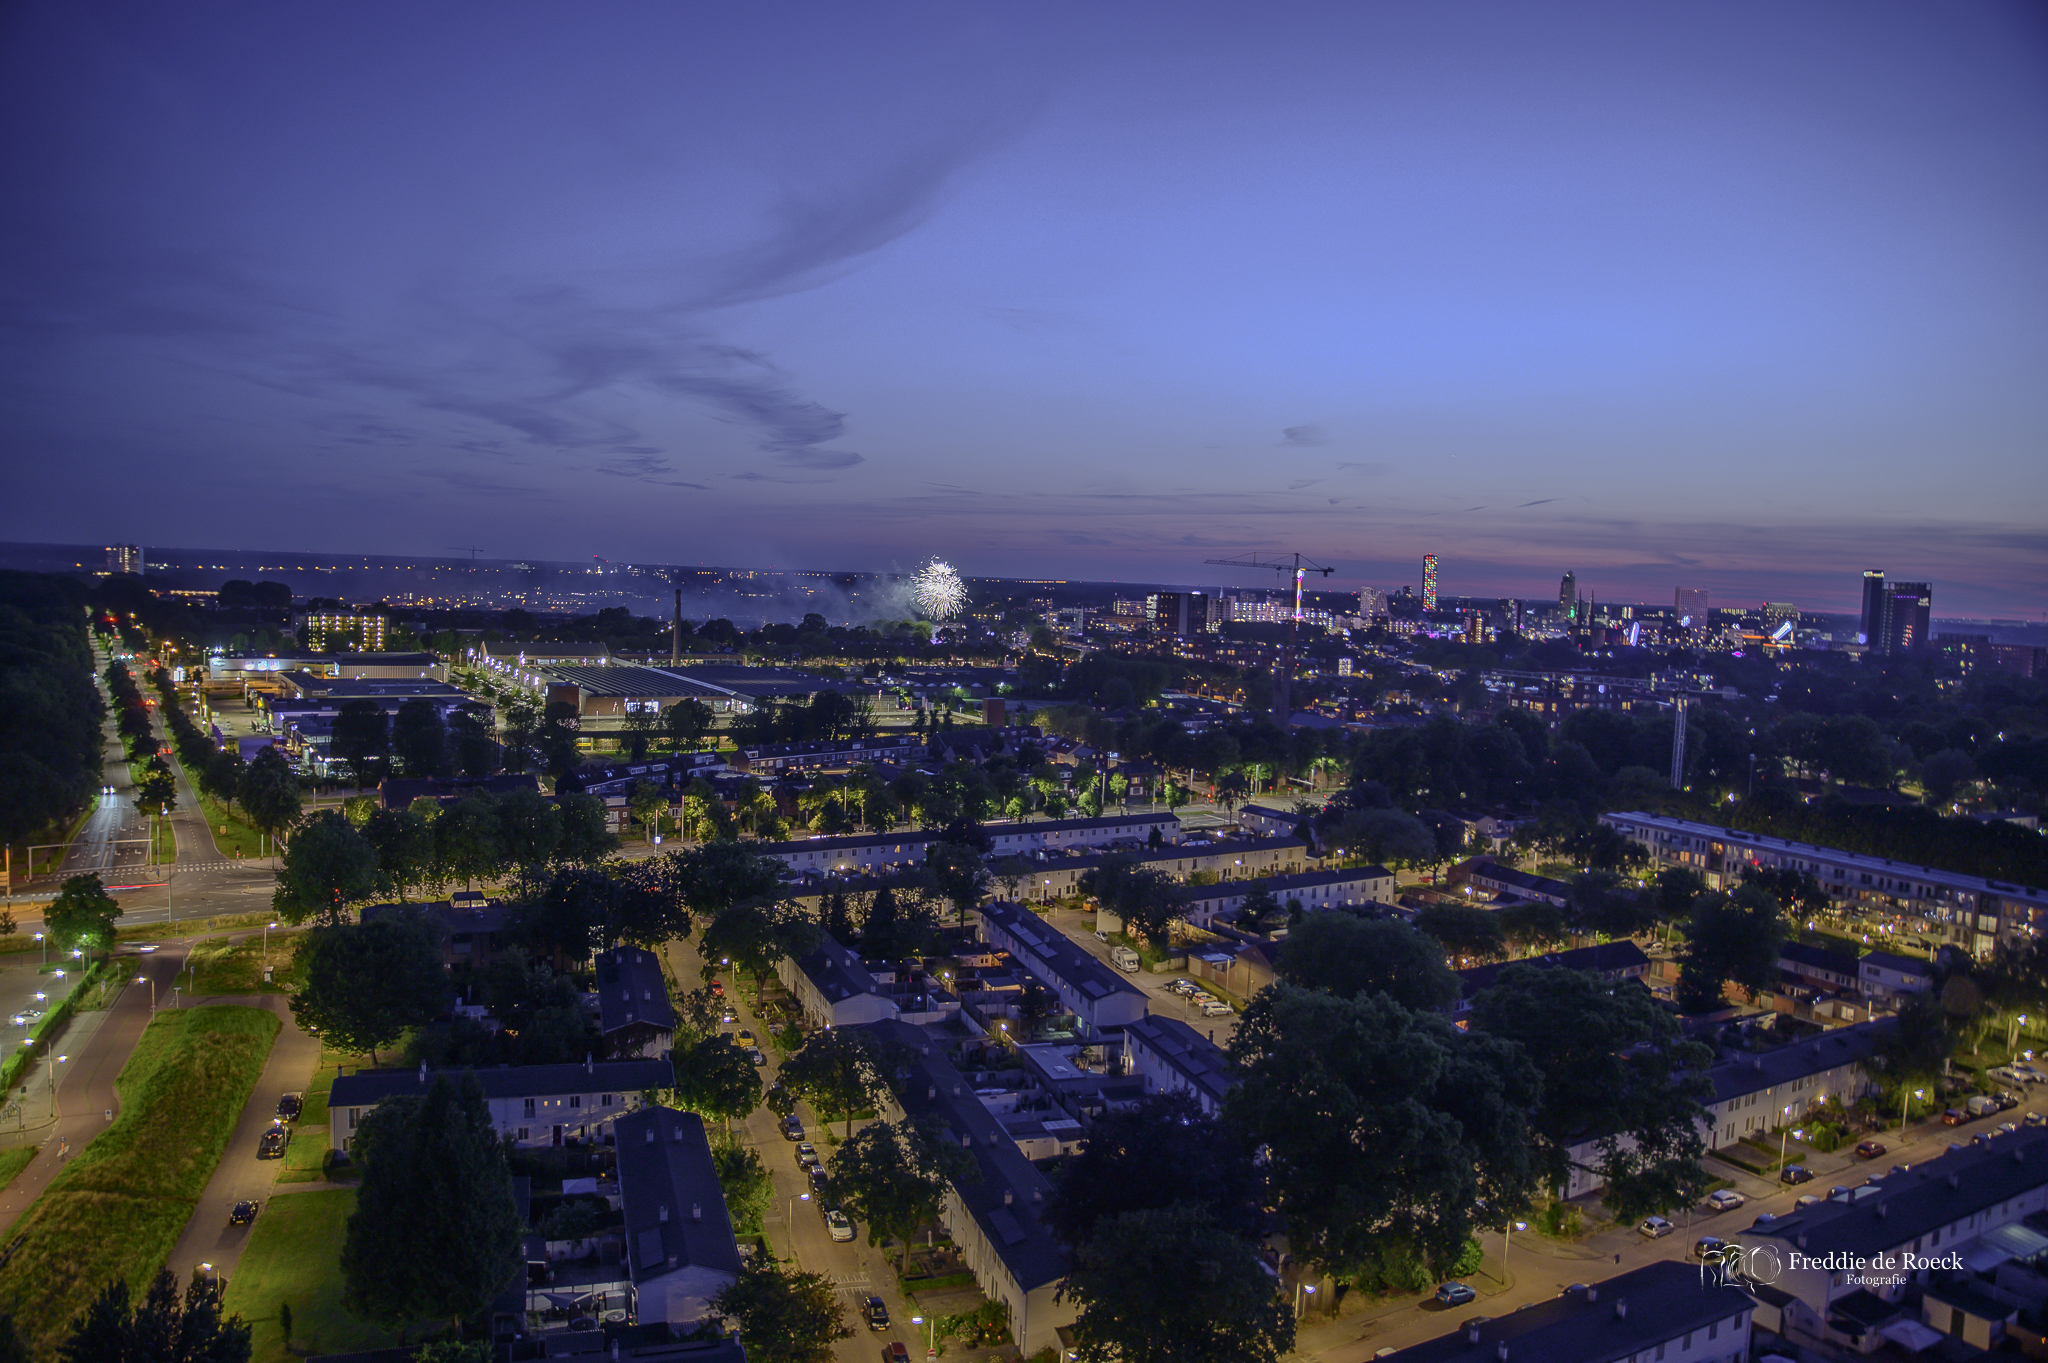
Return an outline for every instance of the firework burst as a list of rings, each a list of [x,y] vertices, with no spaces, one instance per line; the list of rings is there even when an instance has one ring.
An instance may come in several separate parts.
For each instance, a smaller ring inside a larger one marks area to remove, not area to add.
[[[934,558],[922,566],[910,581],[912,598],[918,611],[933,621],[946,621],[959,614],[966,604],[967,591],[957,571],[947,562]]]

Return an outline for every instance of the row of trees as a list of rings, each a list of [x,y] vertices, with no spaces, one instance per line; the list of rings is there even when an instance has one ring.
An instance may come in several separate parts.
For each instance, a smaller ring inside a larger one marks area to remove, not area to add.
[[[404,700],[393,715],[388,715],[381,703],[366,699],[345,701],[337,712],[330,742],[330,754],[348,765],[358,788],[378,777],[392,774],[395,759],[398,771],[409,777],[482,776],[490,773],[499,757],[488,708],[475,705],[457,706],[444,721],[441,705],[426,698]]]
[[[149,676],[159,695],[164,723],[182,765],[199,789],[232,811],[238,803],[245,821],[273,840],[292,829],[301,817],[303,801],[296,773],[278,748],[266,744],[253,760],[244,762],[237,745],[220,745],[184,711],[169,672],[159,666]],[[137,804],[147,810],[175,805],[175,780],[156,756],[152,742],[150,764],[138,789]],[[127,698],[135,692],[127,668],[118,661],[109,664],[107,679],[121,709],[125,735],[130,714],[140,714],[145,735],[148,721],[138,695],[132,707]]]
[[[102,704],[92,680],[93,665],[81,594],[66,580],[41,574],[0,572],[0,839],[11,844],[57,828],[84,807],[102,783]]]

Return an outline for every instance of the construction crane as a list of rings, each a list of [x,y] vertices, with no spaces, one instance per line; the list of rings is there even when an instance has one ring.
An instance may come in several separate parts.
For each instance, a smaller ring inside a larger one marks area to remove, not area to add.
[[[477,546],[449,546],[453,549],[470,552],[472,556],[472,566],[474,567],[476,561],[476,557],[481,551],[481,547]]]
[[[1292,571],[1294,586],[1294,604],[1289,619],[1281,666],[1274,680],[1273,713],[1276,722],[1284,728],[1291,717],[1291,685],[1295,662],[1297,634],[1303,610],[1303,588],[1305,573],[1313,571],[1327,578],[1334,568],[1320,565],[1298,552],[1283,556],[1255,552],[1245,556],[1204,560],[1204,564],[1267,569],[1284,573]]]

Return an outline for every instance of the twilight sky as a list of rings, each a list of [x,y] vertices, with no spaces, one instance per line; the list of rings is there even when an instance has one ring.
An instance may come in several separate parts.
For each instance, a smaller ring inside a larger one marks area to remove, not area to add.
[[[1304,550],[1340,567],[1330,586],[1420,584],[1419,555],[1439,553],[1445,593],[1549,595],[1566,567],[1604,599],[1669,600],[1674,585],[1849,610],[1866,566],[1935,583],[1936,612],[2040,616],[2048,579],[2048,13],[2027,3],[1005,4],[206,4],[17,0],[0,19],[0,431],[7,475],[0,538],[438,553],[876,569],[944,553],[968,573],[1265,584],[1199,562],[1247,549]]]

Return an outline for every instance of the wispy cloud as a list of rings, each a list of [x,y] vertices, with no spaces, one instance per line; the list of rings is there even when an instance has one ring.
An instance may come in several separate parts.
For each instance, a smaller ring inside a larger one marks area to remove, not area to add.
[[[1302,447],[1317,446],[1327,443],[1328,437],[1324,428],[1316,424],[1304,424],[1283,428],[1281,441],[1277,442],[1283,446]]]

